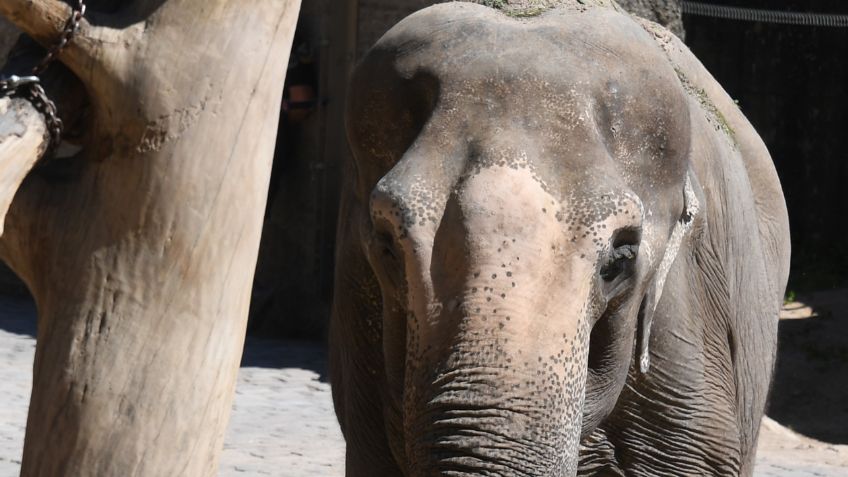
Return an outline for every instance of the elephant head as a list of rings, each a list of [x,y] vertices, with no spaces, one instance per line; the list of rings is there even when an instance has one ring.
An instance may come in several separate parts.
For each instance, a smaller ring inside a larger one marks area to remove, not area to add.
[[[348,130],[355,161],[355,196],[362,207],[341,220],[354,222],[360,247],[379,286],[384,383],[383,416],[393,457],[406,475],[573,475],[576,470],[579,441],[611,412],[631,367],[647,372],[651,318],[669,268],[697,217],[700,191],[689,164],[691,130],[688,96],[661,48],[639,24],[610,8],[559,9],[526,22],[477,5],[449,4],[429,8],[401,22],[373,48],[355,73],[348,113]]]

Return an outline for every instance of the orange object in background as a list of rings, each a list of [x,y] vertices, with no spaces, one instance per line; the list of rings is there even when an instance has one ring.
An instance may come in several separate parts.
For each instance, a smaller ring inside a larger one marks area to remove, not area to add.
[[[285,111],[289,123],[296,123],[304,121],[311,113],[315,109],[316,101],[315,89],[312,85],[304,84],[295,84],[288,87],[287,96],[283,103],[283,110]]]

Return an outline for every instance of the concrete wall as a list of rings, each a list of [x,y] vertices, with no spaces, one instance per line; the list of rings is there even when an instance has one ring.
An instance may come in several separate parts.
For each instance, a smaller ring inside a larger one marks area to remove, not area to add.
[[[678,36],[684,39],[684,31],[682,19],[682,11],[681,0],[617,0],[618,4],[634,14],[654,21],[668,28]]]

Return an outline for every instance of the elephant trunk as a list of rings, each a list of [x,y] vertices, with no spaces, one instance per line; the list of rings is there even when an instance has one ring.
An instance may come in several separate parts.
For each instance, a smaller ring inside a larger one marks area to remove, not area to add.
[[[565,332],[561,326],[550,326],[554,320],[544,314],[521,315],[522,304],[506,305],[501,303],[496,311],[492,307],[477,314],[464,314],[448,320],[457,323],[458,332],[444,350],[422,350],[422,356],[411,359],[416,365],[408,365],[405,402],[407,455],[410,461],[411,475],[495,475],[528,476],[549,475],[566,476],[575,474],[581,429],[587,370],[589,331],[583,320],[570,320],[575,326]],[[440,354],[446,359],[427,359]]]
[[[432,298],[409,303],[414,315],[407,325],[406,369],[403,401],[405,449],[411,475],[518,475],[574,475],[576,468],[586,383],[591,317],[594,311],[596,259],[566,239],[553,213],[528,221],[527,214],[550,207],[553,200],[539,193],[517,199],[490,194],[485,202],[472,195],[475,187],[488,178],[484,172],[448,203],[443,224],[463,224],[463,228],[443,225],[435,234],[429,266],[431,281],[425,292],[414,295]],[[519,173],[494,174],[490,181],[500,184]]]
[[[388,400],[387,423],[402,424],[403,443],[394,441],[392,451],[409,476],[453,475],[568,476],[576,473],[588,368],[590,328],[604,302],[598,298],[598,254],[596,245],[605,229],[573,238],[562,218],[569,204],[549,194],[529,169],[494,165],[478,171],[449,195],[440,221],[390,225],[400,231],[396,256],[403,257],[404,306],[384,306],[384,337],[404,338],[384,341],[402,345],[385,347],[387,375],[397,391]],[[372,197],[372,208],[378,212],[378,225],[390,218],[404,217],[394,209],[406,210],[385,191]],[[390,311],[404,309],[406,316]]]

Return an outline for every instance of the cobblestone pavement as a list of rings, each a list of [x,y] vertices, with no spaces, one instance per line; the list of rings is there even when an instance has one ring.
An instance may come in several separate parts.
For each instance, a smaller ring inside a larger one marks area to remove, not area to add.
[[[848,475],[848,446],[842,445],[833,445],[813,440],[795,433],[766,417],[761,428],[761,433],[754,477],[843,477]]]
[[[248,339],[240,373],[233,411],[222,457],[221,477],[259,476],[312,477],[322,476],[340,477],[344,475],[344,444],[333,409],[329,384],[326,379],[326,363],[321,348],[311,344]]]
[[[0,298],[0,476],[4,477],[18,475],[23,445],[26,416],[32,381],[31,372],[35,347],[34,332],[34,309],[28,301]]]
[[[306,477],[342,477],[343,471],[344,444],[333,413],[324,355],[319,346],[292,342],[248,340],[240,374],[235,402],[222,458],[220,476],[225,477],[259,476]],[[17,475],[19,471],[27,407],[31,385],[31,370],[34,348],[34,310],[29,301],[0,297],[0,477]],[[768,419],[764,425],[756,473],[756,477],[841,477],[848,474],[848,447],[824,444],[797,435]]]

